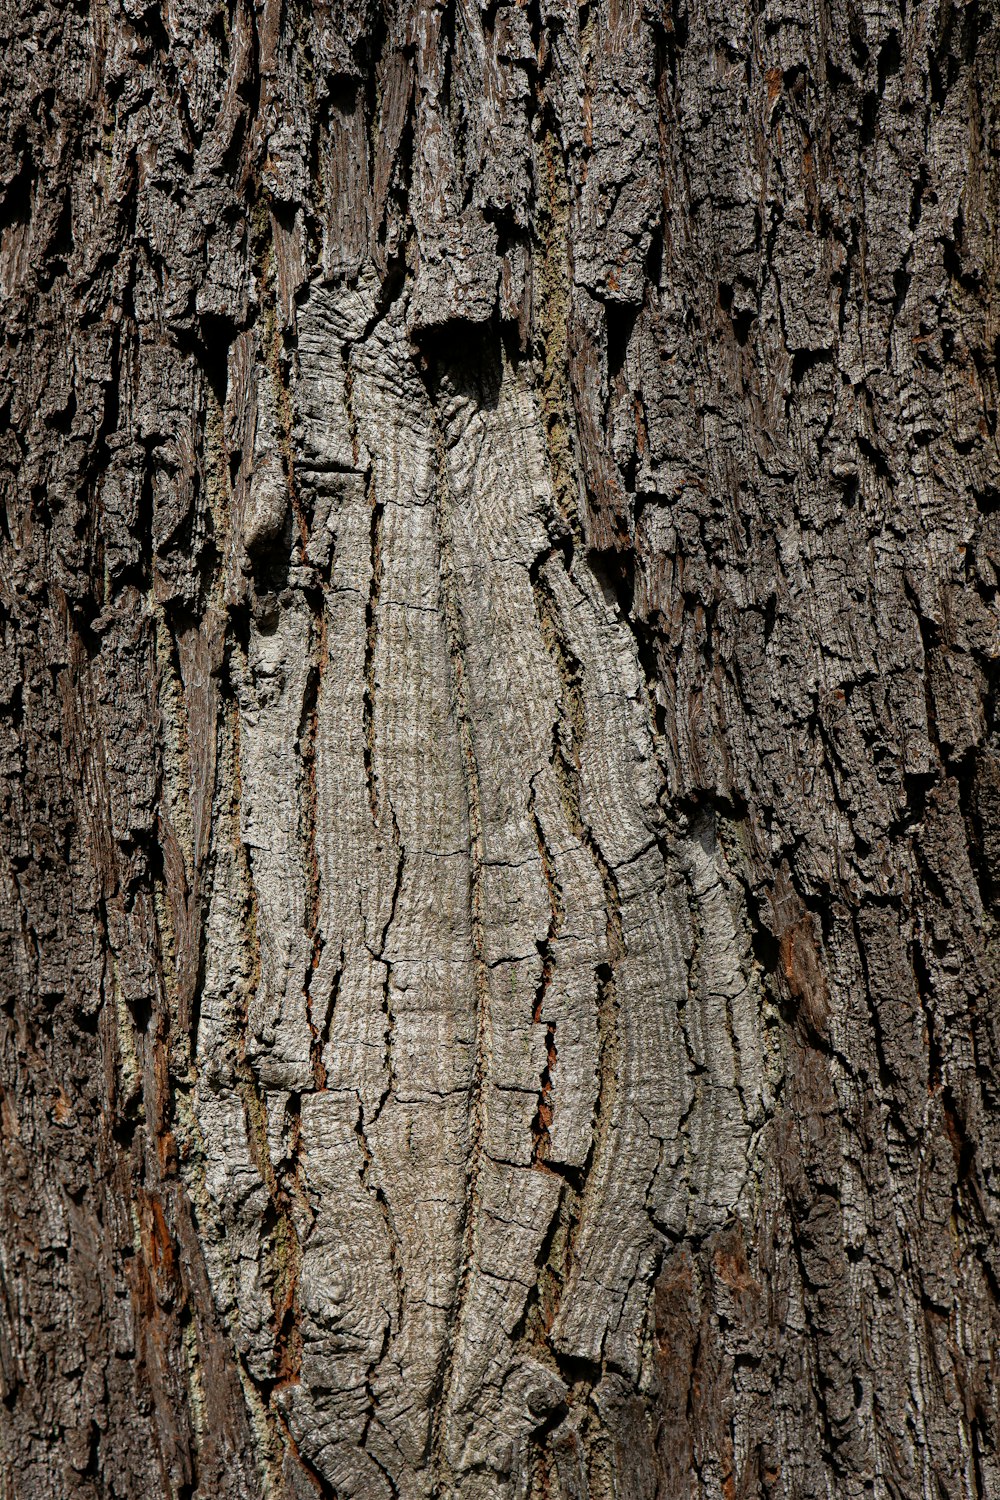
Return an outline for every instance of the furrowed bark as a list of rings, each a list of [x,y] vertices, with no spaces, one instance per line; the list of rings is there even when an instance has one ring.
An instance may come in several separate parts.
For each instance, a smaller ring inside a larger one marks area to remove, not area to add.
[[[620,3],[430,4],[31,4],[3,11],[0,243],[0,631],[0,943],[0,1491],[5,1496],[527,1500],[998,1496],[997,959],[1000,745],[997,716],[999,60],[995,5]]]

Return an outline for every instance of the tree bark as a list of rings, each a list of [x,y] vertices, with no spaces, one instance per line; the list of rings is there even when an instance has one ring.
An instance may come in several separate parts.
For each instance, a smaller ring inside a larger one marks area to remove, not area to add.
[[[157,0],[8,3],[3,12],[0,676],[0,1495],[9,1499],[641,1500],[1000,1497],[998,988],[1000,463],[997,447],[1000,13],[992,2],[492,0],[490,4]]]

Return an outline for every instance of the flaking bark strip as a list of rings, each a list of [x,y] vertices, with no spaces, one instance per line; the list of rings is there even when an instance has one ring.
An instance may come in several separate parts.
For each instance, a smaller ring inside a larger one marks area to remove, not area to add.
[[[393,1219],[385,1194],[380,1186],[372,1180],[374,1160],[366,1135],[363,1102],[358,1098],[358,1114],[355,1130],[362,1158],[359,1174],[362,1184],[375,1200],[385,1228],[391,1267],[397,1295],[397,1323],[402,1324],[405,1314],[406,1285],[400,1254],[399,1231]],[[373,1382],[378,1370],[388,1355],[393,1338],[398,1334],[398,1328],[390,1314],[386,1319],[382,1345],[366,1374],[366,1390],[368,1397],[368,1408],[364,1430],[360,1442],[364,1446],[370,1424],[376,1413],[377,1403],[373,1389]]]
[[[605,1141],[620,1069],[621,1051],[614,966],[626,954],[617,881],[583,815],[580,779],[580,744],[586,736],[586,720],[581,681],[582,665],[575,657],[561,629],[557,603],[538,572],[533,569],[532,584],[543,639],[556,666],[562,690],[562,716],[553,726],[553,760],[569,824],[586,848],[599,875],[605,899],[605,923],[610,962],[598,965],[595,970],[598,1045],[597,1066],[598,1088],[594,1108],[590,1145],[579,1179],[566,1228],[552,1303],[553,1321],[559,1310],[562,1290],[573,1268],[575,1238],[588,1206],[588,1188],[592,1166]],[[552,1051],[543,1074],[543,1098],[546,1084],[551,1085],[551,1069],[555,1059],[554,1036],[546,1040]],[[547,1101],[539,1107],[540,1145],[551,1121],[542,1117]],[[599,1376],[595,1370],[583,1382],[589,1389]],[[558,1363],[565,1363],[557,1346],[550,1345]],[[570,1366],[565,1372],[570,1381],[580,1373]]]
[[[276,1379],[279,1383],[297,1380],[301,1357],[297,1296],[302,1254],[289,1187],[279,1179],[271,1157],[266,1104],[246,1049],[247,1014],[245,1010],[237,1030],[236,1085],[241,1097],[252,1159],[268,1192],[274,1219],[270,1233],[266,1236],[273,1280],[271,1292]],[[254,962],[244,990],[249,1003],[261,978],[260,950],[257,935],[260,918],[247,849],[241,840],[236,854],[242,867],[242,881],[247,907],[244,927]],[[233,713],[234,773],[233,798],[236,830],[240,829],[241,773],[239,712]],[[296,1116],[292,1147],[293,1160],[298,1157],[299,1139]],[[265,1409],[272,1410],[265,1397]],[[297,1159],[292,1172],[298,1173]]]
[[[263,245],[260,255],[259,285],[261,296],[261,334],[264,358],[271,375],[277,406],[279,449],[290,503],[296,524],[299,546],[303,551],[309,539],[309,518],[304,509],[295,476],[295,453],[293,439],[294,415],[286,371],[285,341],[278,314],[275,280],[275,252],[272,214],[265,209],[262,223],[266,226],[261,237]]]
[[[533,578],[536,606],[542,630],[542,636],[556,666],[562,688],[562,713],[553,726],[553,746],[552,761],[556,770],[570,827],[587,847],[601,880],[606,900],[606,916],[609,950],[615,960],[625,952],[621,921],[620,898],[615,877],[583,815],[580,779],[580,745],[587,733],[583,693],[581,689],[582,664],[576,658],[560,626],[556,602],[540,577]]]
[[[286,1385],[298,1383],[301,1377],[302,1343],[300,1329],[299,1286],[302,1263],[302,1250],[291,1193],[275,1172],[269,1150],[267,1112],[252,1066],[244,1053],[237,1062],[237,1089],[243,1105],[251,1154],[270,1196],[271,1225],[262,1224],[270,1285],[273,1337],[273,1376],[264,1382],[252,1373],[243,1357],[239,1362],[241,1379],[258,1436],[259,1460],[264,1466],[272,1493],[280,1495],[284,1487],[283,1472],[289,1455],[301,1468],[312,1486],[329,1500],[336,1500],[325,1480],[305,1462],[298,1450],[284,1416],[272,1397]],[[293,1130],[292,1151],[297,1159],[300,1149],[298,1126]],[[253,893],[252,880],[247,869],[248,890]],[[299,1174],[297,1160],[292,1172]]]
[[[477,1250],[477,1219],[479,1207],[479,1176],[483,1151],[485,1088],[492,1048],[490,980],[484,941],[482,875],[484,856],[483,828],[478,778],[465,683],[465,649],[461,608],[456,582],[450,526],[450,485],[443,434],[435,411],[434,415],[438,477],[435,498],[441,566],[440,576],[441,594],[453,671],[453,705],[460,738],[470,830],[470,908],[477,1015],[474,1064],[470,1105],[470,1150],[462,1244],[462,1261],[457,1292],[451,1315],[444,1370],[433,1429],[432,1449],[437,1470],[446,1463],[442,1421],[448,1409],[452,1352],[462,1327],[463,1305]]]
[[[392,826],[393,844],[396,854],[393,888],[385,924],[380,937],[377,951],[371,955],[380,965],[382,970],[382,1009],[385,1020],[383,1037],[384,1055],[385,1085],[374,1110],[373,1121],[377,1121],[384,1107],[396,1088],[395,1046],[396,1042],[396,1019],[392,1002],[392,964],[386,957],[386,949],[396,912],[402,886],[406,860],[406,852],[401,840],[395,811],[390,800],[385,798]]]

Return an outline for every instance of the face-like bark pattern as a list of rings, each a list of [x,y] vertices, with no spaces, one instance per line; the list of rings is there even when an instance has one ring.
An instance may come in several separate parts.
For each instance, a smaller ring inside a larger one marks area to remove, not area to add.
[[[288,588],[263,604],[232,667],[238,707],[230,734],[239,754],[239,826],[219,827],[206,929],[210,961],[197,1036],[195,1112],[218,1245],[208,1263],[218,1299],[234,1308],[238,1344],[256,1381],[284,1380],[274,1400],[302,1462],[342,1494],[524,1493],[537,1468],[539,1428],[566,1465],[580,1464],[580,1423],[602,1429],[601,1403],[654,1387],[650,1297],[666,1243],[725,1222],[748,1180],[750,1136],[767,1114],[759,986],[729,903],[726,862],[709,823],[683,835],[671,830],[661,742],[634,637],[600,575],[572,544],[580,519],[562,514],[549,473],[541,408],[529,382],[507,362],[457,366],[425,380],[396,309],[379,314],[371,293],[314,288],[300,306],[293,405],[296,496],[312,521],[307,534],[268,533],[270,566],[289,551]],[[280,1277],[295,1347],[275,1351],[271,1303]],[[249,851],[243,883],[254,921],[234,919],[235,844]],[[287,1196],[286,1241],[260,1212],[270,1185]],[[260,546],[262,502],[249,498],[246,547]]]
[[[39,1],[4,16],[0,310],[3,318],[0,567],[0,943],[0,1495],[26,1500],[141,1496],[644,1500],[999,1496],[995,863],[1000,854],[997,375],[998,21],[991,5],[562,3],[471,5],[94,4],[86,12]]]

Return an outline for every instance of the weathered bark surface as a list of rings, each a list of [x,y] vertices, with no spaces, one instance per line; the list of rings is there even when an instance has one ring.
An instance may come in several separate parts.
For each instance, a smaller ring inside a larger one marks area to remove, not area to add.
[[[442,1497],[681,1500],[703,1497],[1000,1497],[997,945],[1000,846],[998,361],[999,21],[995,4],[676,0],[672,10],[625,0],[307,5],[7,2],[3,14],[0,677],[0,1494],[9,1497]]]

